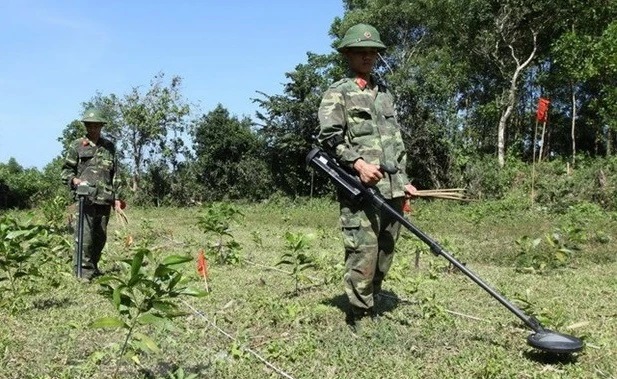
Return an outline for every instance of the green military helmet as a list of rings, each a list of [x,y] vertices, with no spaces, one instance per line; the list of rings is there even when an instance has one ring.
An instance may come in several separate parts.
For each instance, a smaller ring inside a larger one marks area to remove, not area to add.
[[[93,108],[91,108],[86,111],[81,121],[84,123],[107,123],[107,122],[102,113],[99,109]]]
[[[382,50],[386,48],[385,44],[380,39],[379,33],[372,25],[360,23],[349,28],[345,34],[337,49],[340,52],[347,48],[363,47],[376,48]]]

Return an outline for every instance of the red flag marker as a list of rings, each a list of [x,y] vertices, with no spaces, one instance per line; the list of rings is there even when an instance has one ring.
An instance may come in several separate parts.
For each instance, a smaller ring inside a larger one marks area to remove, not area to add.
[[[197,270],[200,275],[204,278],[205,287],[207,292],[209,292],[207,280],[208,274],[208,266],[207,261],[204,254],[204,250],[200,249],[198,256],[197,263]]]
[[[540,97],[538,101],[538,105],[536,115],[537,122],[538,121],[543,123],[548,121],[548,111],[550,102],[548,99]]]

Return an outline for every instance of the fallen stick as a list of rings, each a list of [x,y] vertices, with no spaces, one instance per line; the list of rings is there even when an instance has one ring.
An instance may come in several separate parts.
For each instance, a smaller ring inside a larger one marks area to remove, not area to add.
[[[423,190],[419,190],[413,195],[419,197],[430,197],[442,199],[452,200],[471,201],[465,198],[465,188],[454,188],[452,189],[441,189]]]
[[[429,197],[443,199],[451,200],[472,201],[472,199],[468,199],[463,196],[458,195],[436,194],[414,194],[414,196],[423,197]]]
[[[436,189],[420,190],[416,191],[421,193],[424,192],[464,192],[467,190],[464,188],[451,188],[447,189]]]
[[[181,300],[185,306],[189,308],[194,314],[204,319],[208,325],[212,327],[220,333],[235,343],[240,344],[240,342],[230,334],[225,331],[219,327],[213,322],[208,319],[203,313],[185,301]],[[257,353],[257,352],[250,348],[240,345],[240,350],[241,349],[251,354],[262,362],[271,369],[281,376],[290,379],[294,378],[288,374],[280,369]]]
[[[454,311],[448,309],[444,309],[445,312],[462,317],[463,317],[478,321],[486,322],[490,323],[490,321],[485,319],[480,318],[475,316],[469,315],[462,313]],[[378,294],[380,296],[411,304],[418,304],[419,302],[420,301],[405,299],[407,298],[401,298],[397,296],[393,296],[382,293]]]

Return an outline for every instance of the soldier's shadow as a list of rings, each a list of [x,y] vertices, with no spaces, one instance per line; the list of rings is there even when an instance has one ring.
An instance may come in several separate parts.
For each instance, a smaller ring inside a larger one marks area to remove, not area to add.
[[[375,302],[374,308],[375,312],[379,315],[392,311],[398,307],[404,301],[391,291],[386,291],[381,292]],[[341,294],[334,297],[321,301],[322,304],[338,308],[342,312],[347,315],[351,310],[351,305],[349,302],[348,298],[345,294]]]
[[[32,305],[33,309],[42,310],[48,310],[53,308],[57,308],[59,309],[68,307],[76,304],[76,302],[67,297],[62,298],[51,298],[35,300]]]

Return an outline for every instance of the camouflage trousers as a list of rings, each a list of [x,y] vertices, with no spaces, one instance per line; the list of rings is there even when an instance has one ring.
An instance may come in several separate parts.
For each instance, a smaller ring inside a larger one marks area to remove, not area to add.
[[[340,196],[340,220],[345,251],[345,265],[344,284],[346,293],[352,306],[365,309],[373,307],[374,302],[373,295],[381,291],[381,285],[392,263],[395,245],[400,233],[400,223],[387,213],[376,210],[372,207],[354,203]],[[402,214],[404,198],[387,199],[387,203]]]
[[[111,206],[107,205],[89,204],[84,204],[83,248],[82,263],[82,271],[84,276],[87,277],[98,271],[98,263],[101,257],[102,251],[106,243],[107,235],[107,227],[109,220],[111,210]],[[79,229],[78,231],[79,208],[77,205],[76,215],[73,220],[75,233],[75,240],[76,246],[75,251],[77,251]]]

